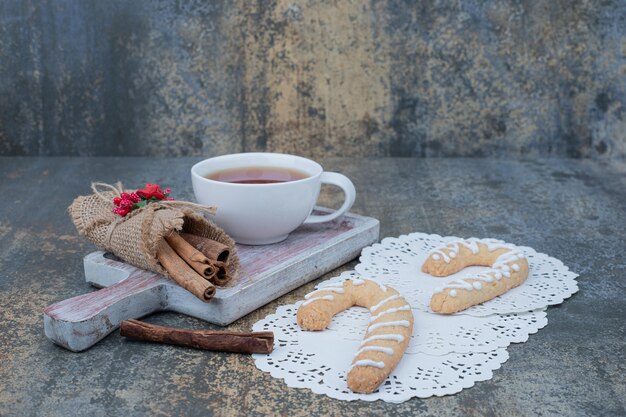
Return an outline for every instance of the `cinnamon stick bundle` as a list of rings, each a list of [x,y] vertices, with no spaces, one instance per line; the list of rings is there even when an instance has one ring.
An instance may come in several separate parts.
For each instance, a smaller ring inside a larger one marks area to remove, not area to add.
[[[216,273],[218,268],[202,253],[195,248],[185,240],[177,233],[170,234],[164,238],[174,251],[190,266],[207,280],[211,280]]]
[[[187,233],[181,233],[180,237],[194,248],[202,253],[216,269],[215,274],[210,279],[211,282],[219,286],[224,286],[233,278],[228,268],[228,261],[230,254],[228,246],[207,238]]]
[[[181,233],[180,236],[186,241],[199,251],[203,253],[207,258],[227,264],[230,254],[228,246],[216,241],[196,235],[185,233]]]
[[[194,271],[172,248],[165,239],[158,246],[156,257],[163,267],[169,274],[171,278],[184,288],[192,293],[201,300],[207,302],[212,299],[215,294],[216,290],[214,285]]]
[[[274,336],[273,332],[253,332],[247,333],[219,331],[188,330],[154,325],[135,320],[126,320],[121,322],[120,331],[121,336],[136,340],[170,344],[207,350],[240,353],[270,353],[273,349]]]

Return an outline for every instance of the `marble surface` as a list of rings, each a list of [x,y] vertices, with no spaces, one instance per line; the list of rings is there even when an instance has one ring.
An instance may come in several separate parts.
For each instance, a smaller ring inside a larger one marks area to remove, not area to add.
[[[171,187],[177,199],[193,198],[188,170],[196,158],[166,159],[126,158],[12,158],[0,158],[0,315],[0,416],[214,415],[283,415],[298,416],[321,415],[430,415],[434,416],[511,415],[623,416],[626,412],[626,354],[625,303],[626,168],[587,160],[553,159],[519,161],[479,159],[427,159],[393,158],[369,159],[325,158],[319,160],[327,170],[339,170],[354,180],[358,196],[352,211],[381,219],[381,238],[417,231],[446,235],[492,237],[532,247],[558,258],[579,274],[579,292],[560,306],[548,309],[549,325],[524,344],[509,347],[510,359],[488,380],[451,397],[412,400],[398,405],[384,403],[342,402],[290,387],[255,368],[251,357],[128,341],[115,332],[86,352],[75,354],[50,343],[43,334],[42,308],[52,303],[94,290],[84,282],[81,258],[95,248],[76,233],[65,210],[75,196],[89,192],[90,181],[123,181],[131,188],[149,181]],[[248,331],[252,324],[285,303],[293,303],[314,287],[316,280],[247,315],[227,329]],[[193,329],[218,328],[175,313],[162,313],[145,318],[149,322]],[[342,201],[339,191],[324,190],[320,203],[331,207]],[[324,276],[323,280],[355,266],[353,261]]]
[[[312,156],[490,156],[507,157],[555,155],[626,159],[626,2],[618,0],[594,1],[507,1],[487,2],[478,0],[422,2],[390,0],[245,1],[167,0],[0,0],[0,155],[77,155],[191,156],[261,150],[297,153]]]

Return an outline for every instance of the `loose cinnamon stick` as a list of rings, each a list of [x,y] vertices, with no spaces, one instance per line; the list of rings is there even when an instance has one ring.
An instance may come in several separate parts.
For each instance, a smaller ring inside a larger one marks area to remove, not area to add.
[[[184,288],[192,293],[201,300],[207,302],[215,295],[216,289],[214,285],[190,268],[187,264],[170,246],[164,239],[158,247],[156,256],[163,267],[169,274],[171,278]]]
[[[121,322],[120,331],[121,336],[136,340],[170,344],[213,351],[244,353],[269,353],[273,351],[274,332],[255,332],[245,333],[221,331],[188,330],[154,325],[135,320],[126,320]]]
[[[230,251],[228,246],[214,240],[196,235],[185,233],[181,233],[180,236],[191,245],[204,254],[207,258],[221,262],[228,263],[228,259],[230,255]]]
[[[177,233],[173,233],[170,235],[165,237],[165,239],[176,253],[190,266],[207,280],[210,280],[216,274],[217,270],[213,263],[210,262],[208,258],[186,241]]]

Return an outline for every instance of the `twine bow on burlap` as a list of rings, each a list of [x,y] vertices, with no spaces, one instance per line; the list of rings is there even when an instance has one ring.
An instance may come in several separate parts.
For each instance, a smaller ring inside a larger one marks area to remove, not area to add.
[[[113,185],[94,181],[91,186],[93,194],[76,198],[69,208],[69,213],[79,233],[103,250],[110,252],[134,266],[163,274],[167,274],[156,259],[156,252],[164,237],[176,231],[193,234],[215,240],[228,246],[231,251],[231,261],[229,267],[235,274],[239,265],[234,242],[224,231],[197,212],[212,214],[216,213],[216,208],[190,202],[165,200],[151,202],[140,208],[134,209],[123,217],[113,213],[113,198],[120,196],[124,191],[120,181]]]
[[[114,197],[119,196],[124,192],[121,182],[117,181],[114,185],[100,182],[94,182],[91,184],[91,188],[95,195],[101,199],[106,203],[111,203],[112,200],[105,195],[106,193],[99,190],[98,187],[107,188],[114,193]],[[188,208],[207,213],[208,214],[215,214],[217,210],[216,207],[203,205],[191,202],[172,200],[162,200],[157,203],[164,205],[180,208]]]

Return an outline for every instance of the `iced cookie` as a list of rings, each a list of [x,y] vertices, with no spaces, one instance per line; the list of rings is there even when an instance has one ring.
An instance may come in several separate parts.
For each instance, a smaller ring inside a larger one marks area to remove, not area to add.
[[[528,275],[528,263],[522,251],[515,246],[495,239],[471,239],[453,241],[431,252],[422,267],[422,271],[438,277],[443,277],[456,273],[469,266],[486,266],[491,268],[481,273],[450,282],[443,286],[436,289],[430,301],[430,307],[435,312],[445,314],[454,313],[489,300],[523,283]]]
[[[371,393],[385,380],[401,359],[409,343],[413,328],[413,316],[411,308],[404,298],[394,289],[371,280],[363,279],[352,279],[341,282],[329,284],[305,296],[305,302],[301,304],[297,312],[297,322],[303,330],[323,330],[329,325],[334,315],[353,306],[361,306],[369,309],[372,314],[364,339],[355,355],[347,375],[348,386],[352,391],[360,393]]]

